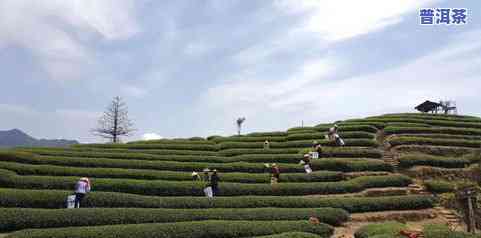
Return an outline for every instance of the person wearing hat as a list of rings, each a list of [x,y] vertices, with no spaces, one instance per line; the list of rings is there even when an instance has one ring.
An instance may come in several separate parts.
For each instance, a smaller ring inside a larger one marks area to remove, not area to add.
[[[192,181],[196,181],[200,180],[200,177],[198,173],[194,171],[192,173]]]
[[[220,181],[220,179],[217,173],[217,171],[218,170],[214,169],[210,177],[210,185],[212,188],[213,196],[217,196],[219,190],[218,188],[218,184]]]
[[[314,159],[318,159],[322,153],[322,148],[320,143],[319,142],[315,140],[314,142],[313,140],[312,151],[311,150],[312,158]]]
[[[279,182],[280,176],[280,170],[278,166],[276,165],[278,164],[273,163],[271,167],[271,172],[272,176],[271,183],[274,184],[278,182]]]
[[[267,140],[265,140],[264,145],[264,149],[269,149],[270,147],[270,142]]]
[[[210,179],[210,175],[209,174],[210,170],[207,168],[206,167],[203,171],[204,173],[202,177],[202,181],[208,183]]]
[[[91,184],[89,179],[85,177],[79,179],[75,186],[75,203],[74,207],[76,208],[80,208],[81,203],[87,193],[90,192],[91,188]]]
[[[328,134],[329,140],[333,141],[335,139],[335,135],[336,135],[338,130],[338,126],[337,124],[333,124],[335,125],[328,130]]]
[[[310,173],[312,172],[311,165],[311,155],[309,154],[305,154],[303,157],[302,161],[301,161],[304,166],[306,173]]]

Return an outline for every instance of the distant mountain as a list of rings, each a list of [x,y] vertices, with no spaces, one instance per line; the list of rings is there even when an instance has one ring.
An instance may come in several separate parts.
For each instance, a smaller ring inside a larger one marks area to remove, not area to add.
[[[48,147],[66,147],[73,144],[78,144],[78,142],[74,140],[52,139],[54,140],[46,139],[37,139],[30,136],[22,131],[18,129],[11,129],[13,130],[0,131],[0,147],[8,147],[25,146]]]

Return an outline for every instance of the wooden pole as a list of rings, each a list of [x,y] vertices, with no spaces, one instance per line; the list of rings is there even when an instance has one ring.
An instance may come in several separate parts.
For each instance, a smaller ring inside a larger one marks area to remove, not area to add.
[[[467,199],[468,203],[468,232],[475,234],[476,226],[474,212],[471,196],[470,195]]]

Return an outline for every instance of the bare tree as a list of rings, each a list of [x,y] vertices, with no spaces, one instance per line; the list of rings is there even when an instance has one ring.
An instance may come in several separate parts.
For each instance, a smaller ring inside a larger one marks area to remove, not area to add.
[[[242,118],[238,118],[236,121],[238,129],[238,135],[242,134],[241,133],[241,131],[242,123],[247,119],[244,117],[240,117]]]
[[[128,110],[126,105],[119,96],[114,97],[111,103],[106,110],[98,122],[98,127],[92,130],[94,135],[109,139],[112,143],[118,143],[121,136],[129,136],[134,131],[133,124],[128,117]]]

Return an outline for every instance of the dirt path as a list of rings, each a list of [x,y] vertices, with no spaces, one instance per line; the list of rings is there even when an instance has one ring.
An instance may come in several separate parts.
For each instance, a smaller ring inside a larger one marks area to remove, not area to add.
[[[356,231],[363,226],[373,223],[378,223],[388,221],[398,221],[407,224],[409,230],[422,230],[422,227],[427,224],[445,224],[446,221],[433,209],[423,209],[421,210],[391,211],[379,212],[358,213],[358,214],[355,213],[351,215],[351,220],[339,227],[336,227],[334,233],[333,238],[353,238]]]

